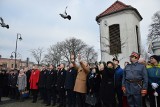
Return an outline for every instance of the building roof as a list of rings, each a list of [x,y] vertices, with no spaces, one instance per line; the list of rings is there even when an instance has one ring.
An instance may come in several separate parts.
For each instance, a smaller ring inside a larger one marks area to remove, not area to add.
[[[137,9],[129,5],[127,5],[119,1],[117,1],[114,3],[108,8],[103,12],[96,17],[96,21],[98,21],[99,18],[113,14],[119,12],[126,10],[133,10],[137,13],[141,20],[142,20],[142,17],[137,10]]]

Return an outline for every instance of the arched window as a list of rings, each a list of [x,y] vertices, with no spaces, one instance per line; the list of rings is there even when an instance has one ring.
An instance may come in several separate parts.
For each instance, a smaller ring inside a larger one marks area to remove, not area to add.
[[[111,55],[121,53],[121,47],[120,32],[120,28],[119,24],[115,24],[110,26],[109,27],[109,35],[110,49],[110,53]]]

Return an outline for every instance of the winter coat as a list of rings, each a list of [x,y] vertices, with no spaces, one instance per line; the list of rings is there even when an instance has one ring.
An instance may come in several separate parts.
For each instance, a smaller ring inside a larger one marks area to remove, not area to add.
[[[12,88],[16,88],[17,83],[17,79],[18,75],[16,74],[12,74],[10,75],[9,76],[9,86]]]
[[[65,89],[69,89],[73,90],[74,87],[77,74],[77,72],[74,67],[73,67],[69,69],[66,73],[65,85]]]
[[[120,88],[121,90],[122,86],[122,82],[123,74],[123,70],[119,65],[115,70],[115,86],[116,88]]]
[[[4,74],[0,73],[0,88],[4,88]]]
[[[57,71],[53,70],[49,71],[48,69],[47,73],[46,84],[46,88],[48,89],[55,88],[57,76]]]
[[[115,69],[113,69],[105,67],[103,71],[101,71],[102,73],[102,77],[100,89],[100,97],[103,103],[107,104],[111,104],[115,103],[116,99],[115,101],[115,92],[114,81],[114,77]]]
[[[29,79],[30,81],[31,71],[33,70],[29,70],[26,72],[27,82],[27,90],[31,89],[30,88],[30,84]]]
[[[151,66],[153,65],[147,66],[148,78],[148,91],[150,92],[154,92],[154,90],[152,88],[151,83],[157,83],[159,86],[156,90],[160,95],[160,64],[156,65],[158,66]]]
[[[38,84],[39,88],[45,88],[46,86],[47,75],[48,71],[47,70],[43,70],[40,72],[39,83]]]
[[[87,77],[87,93],[95,94],[99,94],[99,92],[101,80],[100,74],[96,72],[94,74],[91,70]]]
[[[27,78],[25,73],[24,75],[20,76],[18,76],[17,84],[18,86],[18,90],[21,90],[19,91],[24,90],[25,90],[25,89],[27,86]]]
[[[136,63],[132,63],[127,65],[126,66],[123,73],[122,86],[126,88],[126,93],[124,94],[128,95],[132,95],[141,94],[141,90],[147,90],[148,86],[148,77],[146,67],[144,65],[137,62]],[[137,82],[129,82],[131,81],[139,81]]]
[[[75,82],[74,91],[77,92],[82,93],[86,93],[87,91],[87,87],[86,82],[87,80],[87,76],[90,70],[88,65],[87,67],[82,63],[84,62],[80,62],[81,67],[77,67],[77,66],[74,62],[73,64],[75,68],[76,68],[78,72],[77,73],[76,81]]]
[[[66,76],[66,71],[67,70],[63,69],[59,71],[58,70],[57,81],[57,89],[59,90],[60,89],[64,89],[64,87]]]
[[[36,70],[32,70],[29,82],[30,82],[30,89],[38,89],[38,85],[40,72],[37,68]]]

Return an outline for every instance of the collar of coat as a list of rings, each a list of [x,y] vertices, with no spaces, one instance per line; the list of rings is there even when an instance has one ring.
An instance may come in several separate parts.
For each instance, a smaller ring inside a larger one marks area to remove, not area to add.
[[[151,68],[155,67],[160,68],[160,62],[159,64],[155,66],[153,65],[147,65],[147,68]]]

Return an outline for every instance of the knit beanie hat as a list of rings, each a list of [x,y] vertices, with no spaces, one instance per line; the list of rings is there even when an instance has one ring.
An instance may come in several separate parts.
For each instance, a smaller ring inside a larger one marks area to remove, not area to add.
[[[151,57],[154,58],[158,63],[160,60],[160,56],[155,55],[151,55],[153,56],[150,56],[151,59]]]

